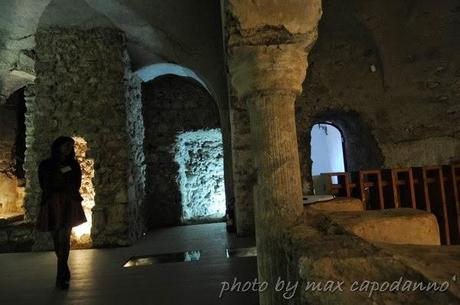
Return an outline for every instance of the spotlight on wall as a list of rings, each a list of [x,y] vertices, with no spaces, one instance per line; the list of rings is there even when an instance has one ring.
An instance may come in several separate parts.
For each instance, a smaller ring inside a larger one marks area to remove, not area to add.
[[[225,201],[223,160],[223,151],[222,134],[220,129],[210,129],[208,130],[203,130],[184,132],[177,135],[175,150],[175,159],[179,166],[179,171],[178,180],[182,201],[182,219],[184,223],[194,223],[206,220],[223,220],[226,208]]]
[[[82,181],[80,191],[80,193],[83,198],[82,204],[87,220],[87,222],[73,228],[72,233],[72,243],[78,247],[89,247],[91,244],[91,236],[90,238],[92,223],[92,209],[95,204],[94,197],[95,199],[95,191],[92,183],[92,179],[94,176],[94,160],[88,159],[86,157],[86,153],[88,149],[87,141],[80,137],[73,137],[75,144],[75,149],[76,157],[80,165],[82,172]]]
[[[24,214],[23,204],[24,198],[24,187],[20,187],[18,179],[12,175],[0,173],[0,219],[5,219],[9,220],[17,218],[20,215]]]

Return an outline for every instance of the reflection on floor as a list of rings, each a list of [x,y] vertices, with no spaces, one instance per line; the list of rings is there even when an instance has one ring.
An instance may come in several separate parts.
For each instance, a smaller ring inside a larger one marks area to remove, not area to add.
[[[155,254],[154,255],[133,257],[128,260],[122,267],[132,267],[149,265],[167,263],[180,262],[184,262],[199,261],[201,252],[198,250],[194,250],[190,251],[171,253]]]
[[[226,256],[227,258],[236,257],[256,257],[257,255],[257,248],[255,247],[251,247],[247,248],[242,248],[226,249]]]
[[[71,251],[69,262],[72,272],[71,288],[67,291],[57,291],[54,287],[56,259],[53,252],[0,254],[0,305],[41,304],[68,304],[101,305],[106,304],[115,305],[119,304],[192,305],[206,305],[229,304],[254,305],[258,304],[258,296],[256,292],[228,292],[219,298],[223,282],[233,282],[235,278],[239,281],[253,281],[257,276],[256,257],[241,257],[237,259],[228,259],[225,255],[226,249],[247,248],[254,246],[255,242],[253,238],[237,238],[226,233],[224,223],[184,226],[153,231],[135,245],[126,248],[78,250]],[[200,249],[200,261],[148,265],[141,268],[124,268],[120,267],[131,257],[145,257],[155,253],[176,253],[190,250],[191,249]]]

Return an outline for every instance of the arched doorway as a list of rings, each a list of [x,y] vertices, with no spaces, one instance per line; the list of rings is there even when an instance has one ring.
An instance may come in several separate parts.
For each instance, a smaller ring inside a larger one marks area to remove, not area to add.
[[[162,75],[150,70],[149,75],[153,75],[155,79],[145,81],[142,86],[143,114],[145,131],[144,146],[144,152],[146,163],[146,198],[143,212],[147,229],[152,229],[157,227],[224,221],[225,213],[225,202],[223,160],[223,146],[219,110],[216,102],[203,83],[199,81],[195,77],[186,74],[174,73]]]
[[[345,171],[357,171],[365,169],[380,168],[383,166],[383,158],[378,144],[373,134],[371,128],[364,120],[360,114],[354,111],[346,111],[331,109],[313,115],[312,124],[320,124],[324,125],[324,123],[332,125],[338,129],[342,135],[345,167]]]
[[[321,173],[334,172],[344,172],[346,168],[344,150],[344,140],[341,131],[332,124],[326,122],[313,125],[311,129],[311,148],[312,170],[313,177],[320,175]]]

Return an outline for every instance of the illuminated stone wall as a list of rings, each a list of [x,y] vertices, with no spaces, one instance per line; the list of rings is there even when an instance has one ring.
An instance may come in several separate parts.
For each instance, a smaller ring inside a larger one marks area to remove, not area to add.
[[[136,240],[142,233],[146,232],[144,217],[144,213],[142,209],[145,197],[145,181],[146,169],[144,151],[144,124],[142,108],[142,93],[141,80],[135,75],[128,70],[126,74],[130,75],[127,85],[126,98],[127,123],[126,127],[129,135],[129,153],[130,157],[128,161],[128,187],[127,191],[128,205],[125,218],[129,220],[129,234],[130,240]]]
[[[0,104],[0,172],[14,174],[14,166],[15,162],[14,153],[15,138],[16,120],[16,105],[9,103]]]
[[[216,220],[222,220],[225,215],[226,209],[224,182],[223,151],[222,134],[220,129],[211,129],[180,133],[177,137],[175,161],[179,164],[179,174],[177,180],[180,186],[182,205],[182,221],[185,223],[198,223],[203,221]]]
[[[146,202],[144,208],[148,228],[180,224],[182,215],[181,195],[177,181],[179,166],[175,159],[175,147],[177,134],[186,131],[194,131],[207,128],[220,128],[220,123],[218,109],[216,103],[206,90],[196,81],[171,75],[166,75],[143,84],[142,89],[145,129],[146,186]]]
[[[23,199],[24,192],[23,181],[24,176],[22,167],[23,163],[23,144],[25,136],[23,123],[24,119],[24,104],[23,89],[16,92],[7,99],[4,104],[0,104],[0,218],[9,216],[13,214],[22,213]]]
[[[26,219],[33,222],[37,215],[40,193],[37,176],[37,168],[40,161],[49,156],[51,143],[59,134],[82,138],[87,144],[86,158],[94,162],[94,179],[95,205],[92,209],[92,223],[91,234],[93,246],[130,244],[135,236],[140,234],[139,224],[135,223],[137,216],[142,178],[138,177],[141,173],[142,156],[139,149],[142,138],[138,124],[142,124],[140,117],[140,84],[129,71],[129,59],[127,55],[124,36],[118,31],[103,28],[88,30],[54,28],[38,31],[36,37],[36,51],[37,55],[36,68],[37,76],[35,84],[26,100],[27,111],[26,116],[27,135],[26,142],[27,147],[25,167],[27,179]],[[36,240],[41,241],[41,235],[37,234]],[[40,248],[40,241],[34,247]]]
[[[92,213],[92,209],[95,205],[95,193],[94,186],[92,181],[94,177],[94,160],[87,158],[88,144],[82,137],[74,137],[75,144],[74,147],[76,157],[80,165],[82,175],[80,193],[83,199],[82,206],[87,220],[88,221],[72,229],[72,240],[73,244],[78,244],[86,246],[91,246],[91,241]]]

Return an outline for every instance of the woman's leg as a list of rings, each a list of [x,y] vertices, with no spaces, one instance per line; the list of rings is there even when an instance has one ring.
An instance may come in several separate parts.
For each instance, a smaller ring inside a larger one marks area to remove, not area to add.
[[[60,231],[61,230],[57,229],[51,232],[53,240],[54,247],[54,251],[56,255],[57,259],[57,266],[56,281],[57,286],[62,279],[61,256],[61,252],[62,252],[61,248],[60,235]]]
[[[56,284],[62,288],[68,288],[68,283],[67,283],[70,278],[70,272],[67,263],[69,255],[70,249],[70,240],[71,228],[61,228],[57,230],[53,236],[53,240],[55,240],[55,251],[57,255],[58,260],[57,265],[57,271]]]
[[[56,255],[56,257],[59,257],[59,231],[57,230],[51,232],[52,237],[54,246],[54,251]]]
[[[61,275],[67,282],[70,278],[70,272],[68,266],[68,261],[70,249],[70,242],[71,228],[63,228],[59,230],[59,256],[58,258],[60,262]]]

